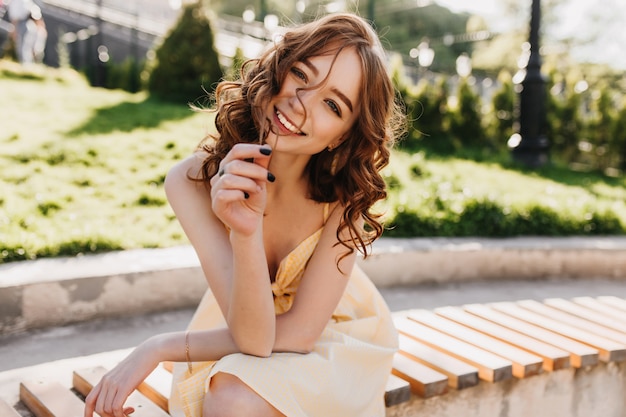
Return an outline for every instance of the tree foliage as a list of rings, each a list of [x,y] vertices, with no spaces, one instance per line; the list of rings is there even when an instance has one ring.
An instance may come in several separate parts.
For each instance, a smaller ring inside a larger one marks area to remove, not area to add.
[[[168,34],[161,45],[156,51],[156,60],[153,64],[148,83],[149,92],[159,98],[180,102],[190,102],[205,94],[203,90],[210,91],[215,83],[221,79],[222,72],[214,46],[214,39],[208,11],[200,1],[185,6],[177,23]]]

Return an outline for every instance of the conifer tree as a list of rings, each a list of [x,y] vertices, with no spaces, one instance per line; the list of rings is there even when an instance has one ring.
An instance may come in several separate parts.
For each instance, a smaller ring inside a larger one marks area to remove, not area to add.
[[[178,21],[165,38],[162,44],[156,51],[156,60],[153,64],[148,83],[148,89],[150,93],[159,98],[179,102],[192,102],[212,91],[215,85],[222,78],[222,72],[214,46],[214,39],[207,7],[203,6],[202,0],[185,5]]]

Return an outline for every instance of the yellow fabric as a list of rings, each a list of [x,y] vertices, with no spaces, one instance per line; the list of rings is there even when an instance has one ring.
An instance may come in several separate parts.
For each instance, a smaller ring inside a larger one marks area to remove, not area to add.
[[[188,373],[186,364],[176,364],[174,371],[174,379],[170,401],[170,414],[174,417],[201,417],[203,401],[211,376],[219,372],[235,375],[288,417],[381,417],[385,416],[384,397],[385,384],[391,369],[393,355],[397,349],[397,335],[386,304],[375,287],[359,267],[355,266],[346,289],[333,316],[310,354],[274,353],[266,359],[237,353],[229,355],[216,362],[193,363],[193,375]],[[281,314],[291,307],[302,275],[322,233],[323,227],[305,240],[280,263],[273,289],[276,313]],[[207,290],[189,326],[190,330],[225,327],[226,323],[213,294]],[[326,205],[324,220],[328,217]]]

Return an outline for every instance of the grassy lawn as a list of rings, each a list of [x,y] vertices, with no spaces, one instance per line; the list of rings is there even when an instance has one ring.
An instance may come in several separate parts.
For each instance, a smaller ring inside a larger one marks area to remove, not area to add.
[[[19,70],[4,62],[0,68],[0,113],[3,117],[0,138],[0,262],[33,257],[124,248],[169,246],[184,243],[185,238],[165,199],[162,184],[167,171],[175,162],[191,153],[212,122],[210,115],[195,113],[184,105],[173,105],[151,100],[145,95],[90,88],[82,78],[73,72],[49,71],[43,76],[20,76]]]
[[[2,118],[0,137],[0,263],[23,259],[140,247],[166,247],[187,242],[165,199],[162,183],[167,170],[177,161],[189,154],[212,125],[211,115],[191,112],[188,107],[155,101],[142,94],[90,88],[82,77],[73,72],[49,69],[26,73],[8,62],[0,61],[0,113]],[[392,217],[397,212],[411,209],[435,216],[442,207],[461,212],[467,199],[497,201],[500,206],[518,210],[530,205],[542,205],[566,216],[582,217],[591,216],[598,211],[611,210],[626,225],[626,216],[624,180],[549,168],[535,172],[523,172],[504,162],[478,162],[458,157],[436,157],[395,152],[390,166],[385,172],[391,188],[390,198],[380,206]]]

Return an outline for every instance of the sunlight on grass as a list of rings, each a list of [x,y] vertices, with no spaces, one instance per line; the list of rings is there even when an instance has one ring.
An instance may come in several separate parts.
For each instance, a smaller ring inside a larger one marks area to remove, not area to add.
[[[195,113],[185,106],[156,102],[148,99],[145,95],[91,88],[79,77],[34,79],[13,77],[0,79],[0,109],[3,114],[3,127],[0,136],[1,152],[0,187],[3,191],[0,200],[0,260],[25,259],[47,254],[63,253],[62,247],[93,251],[123,248],[169,246],[187,242],[165,199],[163,182],[168,169],[177,161],[190,154],[211,125],[211,115]]]
[[[187,106],[164,103],[149,98],[145,93],[133,94],[89,87],[82,77],[73,72],[54,70],[33,74],[24,74],[0,61],[0,111],[3,116],[0,145],[0,263],[24,259],[131,248],[171,246],[188,243],[165,197],[163,184],[167,171],[177,162],[191,153],[201,138],[212,129],[212,115],[193,112]],[[480,222],[493,227],[485,232],[505,233],[507,220],[514,214],[534,227],[544,227],[555,234],[617,230],[614,219],[626,225],[626,187],[623,178],[611,178],[550,167],[534,172],[525,172],[504,163],[477,162],[456,157],[427,157],[424,151],[410,154],[397,149],[383,173],[389,187],[389,198],[376,206],[391,220],[404,213],[406,233],[418,233],[475,232],[462,223]],[[553,227],[555,216],[563,220],[563,228]],[[613,216],[600,218],[607,211]]]

